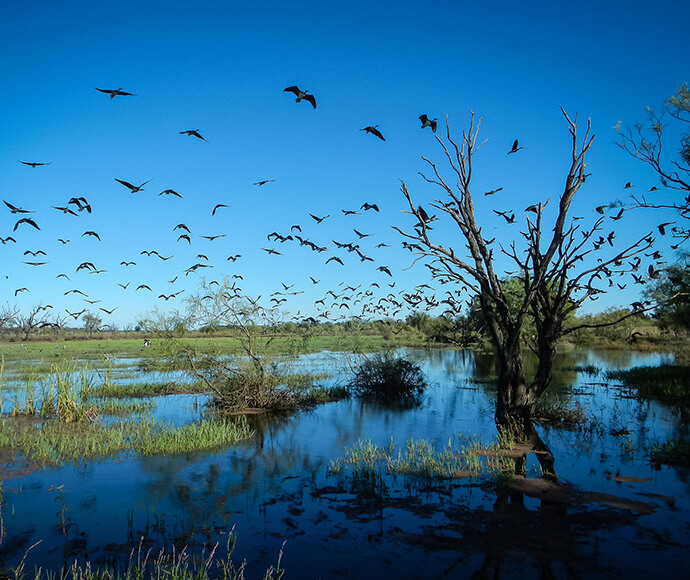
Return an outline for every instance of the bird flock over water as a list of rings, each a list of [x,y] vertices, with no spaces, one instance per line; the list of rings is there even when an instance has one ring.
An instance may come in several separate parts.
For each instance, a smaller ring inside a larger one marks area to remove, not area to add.
[[[383,252],[392,246],[357,224],[357,215],[380,215],[379,201],[361,200],[354,207],[344,208],[322,215],[307,213],[303,222],[286,225],[284,231],[275,230],[266,234],[266,245],[259,250],[277,259],[284,255],[283,246],[288,244],[322,257],[324,268],[341,268],[350,260],[362,264],[371,263],[372,281],[346,284],[349,277],[343,269],[342,280],[335,288],[325,289],[313,303],[315,311],[303,314],[298,310],[291,318],[297,322],[341,321],[350,318],[373,319],[397,318],[409,311],[439,309],[454,316],[471,303],[461,288],[446,290],[422,283],[409,290],[396,288],[395,272],[382,259]],[[150,293],[162,303],[173,301],[190,290],[188,282],[193,274],[218,274],[220,279],[229,280],[234,293],[240,294],[242,252],[229,252],[223,263],[212,263],[205,250],[198,252],[192,264],[178,264],[173,277],[163,282],[152,280],[131,284],[131,280],[116,282],[120,292]],[[73,300],[65,310],[67,323],[74,325],[85,314],[92,312],[104,317],[111,316],[120,304],[103,304],[100,296],[91,296],[77,287],[81,276],[105,274],[107,270],[98,268],[98,248],[93,246],[93,255],[57,274],[49,293],[59,292]],[[4,206],[16,219],[10,232],[0,235],[0,245],[22,247],[24,230],[41,231],[42,220],[55,220],[61,214],[72,219],[90,215],[99,210],[84,194],[50,206],[55,213],[47,215],[36,208],[25,208],[16,200],[3,199]],[[170,228],[170,243],[189,247],[196,245],[196,239],[202,239],[204,244],[220,245],[228,233],[199,234],[181,220]],[[142,247],[138,256],[121,256],[116,276],[128,279],[131,269],[148,269],[142,260],[176,261],[173,253]],[[281,281],[275,292],[264,298],[269,309],[289,308],[291,298],[305,292]],[[38,249],[22,248],[22,264],[40,269],[50,263],[52,250],[47,247]],[[142,195],[151,189],[152,177],[141,182],[117,177],[112,179],[131,194]],[[328,225],[337,213],[338,218],[351,220],[351,239],[336,239]],[[292,93],[297,103],[305,102],[317,109],[316,97],[310,92],[290,85],[283,92]],[[70,236],[89,239],[97,244],[103,240],[101,234],[91,228],[75,231],[73,227]],[[110,99],[138,96],[121,88],[115,89],[95,88]],[[438,120],[422,113],[418,118],[421,129],[437,133]],[[51,161],[18,160],[23,165],[35,171],[50,170]],[[231,211],[231,204],[215,203],[208,214],[217,221],[222,213]],[[178,134],[209,144],[200,129],[182,129]],[[359,130],[384,142],[384,134],[376,123]],[[515,211],[494,210],[509,225],[517,223]],[[182,199],[183,195],[174,189],[166,188],[157,193],[158,197]],[[414,254],[424,251],[418,244],[402,241],[399,247]],[[661,255],[657,254],[657,263],[648,267],[648,278],[658,278]],[[595,248],[613,244],[614,233],[594,241]],[[419,206],[416,214],[427,225],[436,219]],[[252,181],[252,186],[261,188],[275,182],[274,177]],[[320,284],[320,278],[304,275],[305,281],[312,289]],[[523,149],[516,138],[507,152],[511,156]],[[35,291],[27,286],[18,284],[13,296]],[[664,222],[657,227],[661,236],[676,222]],[[55,241],[62,246],[72,243],[66,234]],[[595,211],[602,215],[610,210],[611,206],[598,206]],[[498,194],[503,188],[499,187],[484,193],[484,197]],[[622,217],[625,209],[621,208],[611,218],[614,222]],[[64,317],[56,316],[50,326],[60,326]],[[644,276],[632,274],[638,283],[644,283]],[[48,304],[37,307],[49,311],[52,306]],[[636,270],[641,266],[638,262],[630,265]],[[11,271],[5,258],[5,272]],[[37,295],[47,289],[36,288]],[[624,189],[633,187],[628,181]],[[128,300],[124,293],[121,300]],[[528,207],[525,211],[537,211]]]

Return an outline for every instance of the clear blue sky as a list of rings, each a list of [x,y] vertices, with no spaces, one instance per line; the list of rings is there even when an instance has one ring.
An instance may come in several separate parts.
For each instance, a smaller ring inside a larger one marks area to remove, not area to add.
[[[569,160],[569,134],[559,106],[585,123],[590,116],[596,138],[589,157],[591,177],[578,195],[573,213],[594,220],[593,207],[628,195],[622,186],[630,180],[641,192],[658,183],[649,169],[617,148],[614,123],[644,121],[646,105],[658,108],[688,78],[690,5],[682,2],[426,2],[198,2],[4,2],[0,8],[1,115],[0,152],[0,199],[31,210],[40,232],[25,223],[11,231],[19,217],[0,207],[0,237],[14,236],[18,243],[0,245],[0,294],[3,303],[22,307],[50,303],[58,313],[86,308],[121,327],[153,310],[180,307],[182,298],[196,291],[201,276],[218,280],[235,274],[245,294],[267,298],[285,284],[300,292],[280,307],[305,316],[315,314],[314,301],[339,285],[380,284],[375,296],[386,296],[390,279],[375,268],[386,264],[394,274],[397,291],[430,282],[427,269],[413,262],[391,224],[409,224],[399,187],[403,179],[419,201],[427,203],[439,195],[417,175],[425,168],[421,154],[441,162],[442,152],[429,129],[420,130],[419,114],[448,119],[457,135],[467,126],[470,109],[482,118],[481,136],[488,140],[476,159],[474,188],[479,219],[488,235],[505,241],[518,234],[490,210],[513,210],[524,220],[524,207],[560,193]],[[653,227],[667,216],[630,213],[620,224],[616,242]],[[272,231],[287,235],[293,225],[328,252],[316,253],[293,242],[266,241]],[[625,291],[600,297],[591,311],[636,300],[640,286],[629,285]],[[51,209],[83,195],[94,210],[76,217]],[[336,248],[332,240],[357,243],[376,262],[360,262],[356,255]],[[317,110],[282,90],[293,84],[316,95]],[[358,210],[364,202],[376,203],[381,209],[345,217],[341,209]],[[137,95],[111,99],[94,88],[126,90]],[[179,222],[190,227],[192,244],[177,241]],[[141,193],[132,193],[114,179],[137,184],[150,180]],[[186,275],[183,270],[200,261],[215,266]],[[377,123],[385,142],[359,129]],[[74,271],[85,260],[108,272]],[[516,155],[505,155],[516,137],[524,148]],[[100,303],[90,305],[70,289],[78,289]],[[206,142],[179,132],[197,128]],[[485,199],[480,193],[498,187],[504,191]],[[48,255],[35,258],[23,253],[40,249]],[[170,187],[183,197],[157,195]],[[140,254],[153,249],[170,260]],[[185,290],[167,302],[157,296]],[[30,168],[18,160],[51,164]],[[359,241],[353,229],[374,235]],[[336,254],[346,265],[324,262]],[[318,225],[309,215],[331,216]],[[260,248],[274,248],[284,255],[269,255]],[[24,261],[48,261],[42,266],[25,265]],[[118,309],[109,317],[96,308]],[[215,204],[229,204],[211,216]],[[95,230],[102,241],[82,233]],[[198,237],[226,235],[213,241]],[[261,187],[252,183],[274,178]],[[135,291],[143,283],[153,289]],[[234,264],[227,256],[242,255]]]

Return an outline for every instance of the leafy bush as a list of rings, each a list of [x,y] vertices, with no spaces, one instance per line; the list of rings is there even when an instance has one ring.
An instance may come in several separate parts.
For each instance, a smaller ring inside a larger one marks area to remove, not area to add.
[[[380,400],[387,402],[412,403],[418,402],[426,385],[426,378],[419,365],[403,357],[399,357],[389,350],[385,350],[366,357],[356,370],[354,376],[349,385],[356,396]]]

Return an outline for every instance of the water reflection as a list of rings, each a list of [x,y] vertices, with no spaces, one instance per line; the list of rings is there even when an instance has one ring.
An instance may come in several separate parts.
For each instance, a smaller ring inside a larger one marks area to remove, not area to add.
[[[256,577],[273,562],[286,539],[283,563],[290,575],[301,578],[394,576],[399,578],[568,576],[607,577],[614,574],[673,573],[690,563],[689,490],[687,473],[674,469],[653,470],[644,457],[651,442],[685,432],[682,411],[653,402],[639,402],[598,378],[565,369],[587,364],[610,368],[666,362],[672,358],[664,354],[577,351],[560,354],[552,392],[565,402],[582,404],[593,421],[590,430],[567,430],[539,424],[531,435],[529,452],[518,458],[518,470],[527,472],[525,487],[498,487],[493,480],[476,479],[433,481],[387,476],[331,473],[330,463],[361,439],[385,446],[393,438],[399,446],[412,436],[442,444],[458,432],[490,440],[495,436],[491,379],[497,373],[493,356],[468,351],[414,350],[408,355],[422,365],[429,381],[420,408],[399,409],[353,400],[329,403],[296,415],[249,417],[255,437],[232,448],[214,453],[119,458],[16,475],[2,482],[2,518],[5,537],[0,547],[0,570],[17,564],[29,546],[42,540],[27,556],[28,565],[59,566],[77,559],[123,565],[143,535],[145,548],[187,544],[195,554],[219,541],[221,554],[231,528],[239,534],[235,555],[248,560],[247,577]],[[158,398],[157,421],[185,422],[203,413],[203,398],[189,397]],[[304,358],[300,363],[324,375],[325,386],[347,382],[346,354],[321,353]],[[524,369],[529,373],[535,363],[529,357]],[[540,475],[556,473],[556,483]]]

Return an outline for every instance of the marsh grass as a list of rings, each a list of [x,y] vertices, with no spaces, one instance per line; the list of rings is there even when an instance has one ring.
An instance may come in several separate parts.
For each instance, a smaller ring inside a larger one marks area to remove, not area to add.
[[[652,463],[657,465],[664,464],[674,466],[690,466],[690,442],[685,440],[672,440],[662,443],[658,443],[652,446],[649,456]]]
[[[514,439],[505,433],[501,439],[490,443],[484,443],[480,439],[461,436],[451,438],[438,450],[433,443],[423,439],[408,439],[402,447],[397,446],[392,439],[388,446],[381,447],[368,440],[361,440],[345,451],[345,457],[338,459],[331,463],[330,472],[341,475],[347,467],[356,472],[381,472],[390,474],[429,478],[449,479],[493,475],[500,473],[515,473],[515,462],[507,453],[516,446]]]
[[[142,440],[140,450],[145,455],[154,455],[161,454],[168,455],[193,452],[194,451],[208,451],[228,447],[242,440],[250,438],[253,434],[244,417],[240,417],[236,420],[208,419],[178,427],[168,427],[150,430]]]
[[[252,433],[244,420],[230,421],[209,419],[178,427],[146,421],[117,421],[106,425],[100,422],[90,423],[65,423],[52,420],[21,420],[7,417],[0,419],[0,448],[15,449],[28,459],[47,464],[75,463],[86,460],[113,457],[123,453],[134,453],[147,455],[187,453],[198,450],[214,450],[231,446],[244,439],[251,437]]]
[[[96,407],[100,415],[115,415],[119,416],[134,415],[139,415],[151,412],[156,406],[154,402],[147,400],[143,401],[131,400],[117,400],[107,399],[96,403]]]
[[[216,543],[207,553],[205,549],[199,557],[194,557],[184,548],[178,551],[174,546],[171,550],[161,549],[156,555],[150,550],[144,551],[142,538],[138,550],[132,550],[127,567],[123,571],[108,566],[98,567],[87,561],[83,566],[75,560],[73,564],[58,571],[36,568],[32,571],[26,571],[25,566],[26,554],[18,566],[12,572],[12,579],[17,580],[158,580],[164,579],[179,580],[209,580],[213,579],[232,580],[245,580],[245,561],[237,566],[232,559],[236,537],[234,530],[228,537],[225,557],[217,556],[220,544]],[[283,548],[281,548],[275,566],[270,566],[263,575],[263,580],[281,580],[285,571],[281,566]],[[38,545],[34,544],[29,550]]]
[[[606,379],[619,381],[628,387],[636,389],[640,397],[677,401],[685,401],[690,400],[690,366],[663,365],[657,367],[643,366],[625,370],[607,371]]]
[[[549,401],[543,401],[539,400],[534,410],[532,419],[537,422],[547,422],[553,426],[560,426],[570,428],[584,426],[589,420],[586,410],[578,403],[571,407],[559,400]]]
[[[167,381],[165,382],[141,382],[125,384],[114,383],[108,386],[101,385],[95,388],[92,392],[92,396],[103,398],[139,398],[178,394],[194,394],[208,392],[208,388],[202,382],[189,382]]]

